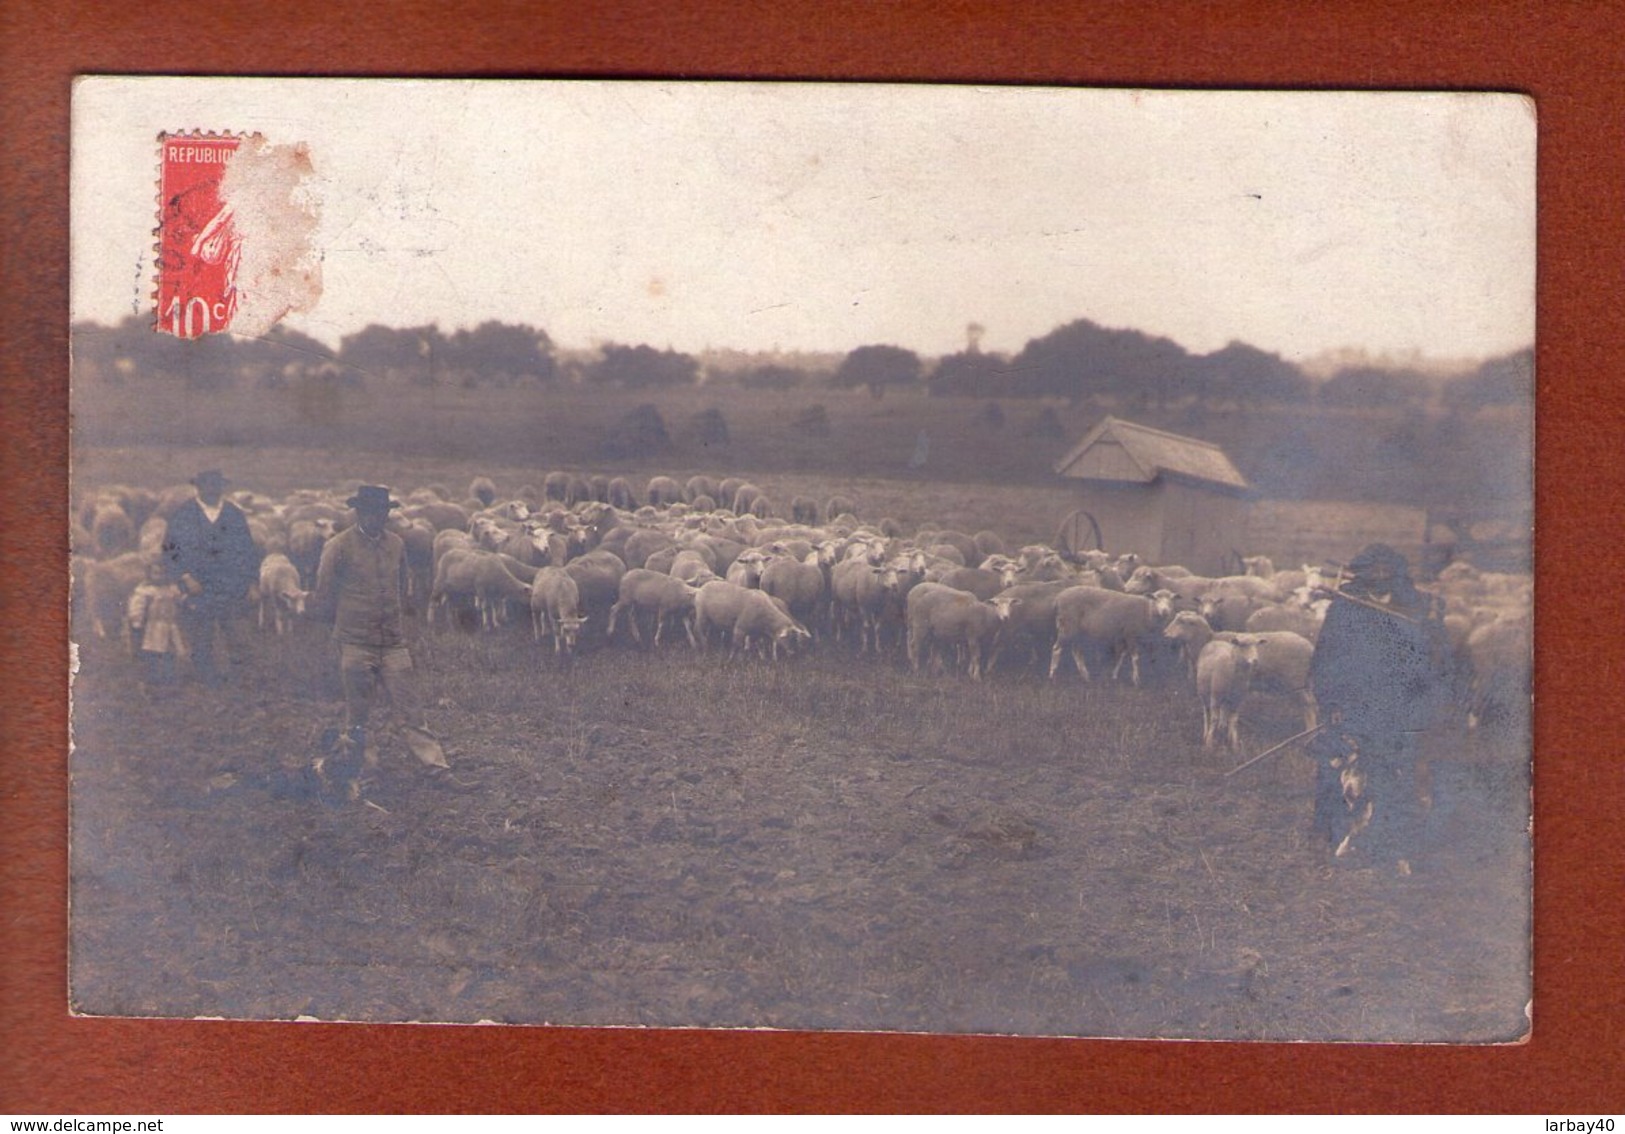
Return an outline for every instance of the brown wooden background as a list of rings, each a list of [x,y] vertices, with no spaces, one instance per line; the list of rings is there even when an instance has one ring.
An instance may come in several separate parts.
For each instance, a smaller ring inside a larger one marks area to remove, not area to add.
[[[1457,1111],[1585,1113],[1625,1108],[1625,813],[1620,580],[1625,314],[1624,5],[1613,3],[1228,2],[765,4],[743,2],[516,4],[161,3],[94,7],[47,0],[0,3],[0,359],[4,382],[0,635],[0,1112],[621,1111]],[[65,1011],[67,288],[68,98],[73,75],[96,72],[887,79],[1163,86],[1502,89],[1534,94],[1540,113],[1540,224],[1536,1023],[1532,1043],[1503,1049],[1394,1048],[606,1030],[388,1027],[70,1020]]]

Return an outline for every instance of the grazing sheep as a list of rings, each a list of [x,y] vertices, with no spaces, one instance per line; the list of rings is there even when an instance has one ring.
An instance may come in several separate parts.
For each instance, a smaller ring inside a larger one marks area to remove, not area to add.
[[[910,591],[906,607],[907,653],[911,667],[918,673],[923,658],[932,657],[936,647],[942,646],[964,651],[970,676],[977,681],[981,679],[984,658],[989,656],[1003,622],[998,609],[968,593],[937,583],[923,582]]]
[[[684,501],[695,505],[700,497],[716,498],[718,494],[717,482],[709,476],[697,474],[689,478],[684,485]]]
[[[927,581],[935,581],[962,591],[969,592],[981,601],[990,601],[1005,589],[1004,580],[1000,574],[977,567],[958,567],[936,573],[927,572]]]
[[[1006,554],[1006,547],[1004,541],[998,534],[988,530],[980,530],[972,536],[977,552],[977,563],[982,565],[989,556]]]
[[[1221,729],[1232,752],[1240,752],[1239,720],[1241,707],[1248,693],[1257,656],[1256,642],[1247,635],[1234,638],[1214,638],[1203,647],[1196,661],[1196,684],[1203,711],[1203,748],[1211,750]]]
[[[697,586],[718,576],[715,567],[716,561],[707,548],[697,546],[678,550],[674,548],[675,553],[665,573],[683,582]]]
[[[792,520],[796,523],[801,524],[817,525],[821,522],[822,516],[818,503],[813,499],[799,495],[792,497],[790,508]]]
[[[1142,642],[1158,628],[1158,605],[1153,599],[1087,586],[1075,586],[1063,591],[1056,599],[1056,637],[1051,653],[1049,676],[1054,679],[1064,650],[1069,651],[1082,677],[1091,680],[1085,657],[1087,646],[1103,647],[1114,661],[1112,677],[1116,679],[1125,660],[1131,661],[1131,683],[1137,687],[1140,682],[1140,661]]]
[[[1464,647],[1471,666],[1468,725],[1472,728],[1495,728],[1515,737],[1526,727],[1530,704],[1529,678],[1532,661],[1532,619],[1525,613],[1508,617],[1498,617],[1472,630]]]
[[[534,639],[539,643],[544,633],[552,637],[555,654],[572,655],[579,639],[580,630],[588,619],[580,613],[580,595],[575,581],[563,567],[543,567],[537,574],[531,585],[530,605]]]
[[[1222,632],[1239,632],[1245,629],[1251,616],[1264,608],[1265,601],[1234,590],[1221,589],[1216,586],[1200,599],[1199,611],[1214,630]]]
[[[793,618],[810,628],[816,627],[821,604],[825,596],[825,580],[823,571],[816,562],[817,552],[808,551],[810,562],[789,557],[775,558],[763,566],[758,587],[769,595],[783,600]]]
[[[859,515],[857,506],[852,499],[844,495],[834,495],[829,498],[824,507],[824,515],[832,519],[843,516],[850,516],[855,520]]]
[[[429,523],[437,532],[448,531],[466,531],[470,522],[470,514],[464,509],[455,503],[444,501],[434,501],[408,507],[403,513],[407,519],[422,519]]]
[[[623,476],[617,476],[609,481],[609,507],[620,509],[624,512],[635,512],[637,508],[637,495],[632,489],[632,483]]]
[[[325,543],[335,532],[333,521],[323,516],[312,520],[298,520],[289,525],[286,555],[298,571],[301,583],[307,590],[313,588],[317,569]]]
[[[586,477],[579,474],[571,474],[568,479],[565,503],[572,507],[582,503],[590,502],[593,498],[592,485]]]
[[[1139,566],[1134,569],[1124,584],[1124,592],[1133,595],[1148,595],[1160,590],[1170,591],[1178,598],[1199,603],[1215,580],[1186,573],[1183,568]]]
[[[781,647],[789,652],[797,643],[811,640],[811,633],[783,608],[781,603],[762,590],[744,591],[744,598],[732,628],[731,640],[732,644],[731,657],[750,649],[753,643],[761,643],[770,648],[772,660],[777,661]]]
[[[568,494],[570,479],[569,474],[561,471],[553,471],[545,475],[543,482],[543,495],[547,501],[566,502]]]
[[[764,495],[761,489],[755,485],[747,482],[741,485],[734,494],[732,498],[731,510],[737,515],[750,515],[752,507],[757,499]]]
[[[619,598],[619,581],[627,569],[625,563],[611,552],[601,547],[569,561],[564,568],[577,585],[581,611],[594,627],[607,627],[609,610]]]
[[[90,561],[85,564],[83,582],[85,605],[91,618],[93,632],[99,638],[106,638],[110,626],[122,633],[126,611],[131,593],[145,579],[150,558],[133,551],[106,560]]]
[[[759,585],[762,571],[766,562],[766,554],[759,549],[751,548],[740,553],[728,567],[725,572],[726,581],[747,589],[756,589]]]
[[[714,634],[730,635],[749,590],[743,586],[724,580],[716,580],[699,587],[696,597],[695,631],[697,648],[706,649],[711,644]]]
[[[1025,646],[1029,650],[1028,659],[1042,659],[1050,654],[1056,631],[1056,599],[1072,585],[1064,580],[1038,583],[1017,583],[1001,591],[990,600],[1006,622],[987,668],[991,671],[999,658],[1013,646]]]
[[[515,562],[508,557],[499,555],[482,555],[475,562],[475,604],[481,615],[482,625],[491,630],[509,621],[512,604],[528,610],[530,606],[531,583],[511,573],[510,564]]]
[[[619,582],[617,601],[611,609],[607,634],[612,637],[621,614],[626,612],[634,641],[641,645],[643,640],[639,625],[640,614],[652,615],[654,627],[653,645],[658,646],[667,621],[675,617],[682,626],[692,646],[697,646],[694,630],[696,589],[668,575],[645,569],[629,569]]]
[[[97,558],[108,559],[138,549],[138,529],[122,506],[114,500],[104,500],[95,507],[89,528],[92,547]]]
[[[648,483],[645,495],[650,505],[656,508],[661,508],[684,502],[682,486],[674,479],[668,476],[655,476]]]
[[[1164,637],[1182,642],[1193,677],[1197,677],[1201,652],[1211,640],[1236,641],[1245,636],[1254,646],[1254,667],[1251,673],[1251,688],[1256,691],[1274,693],[1292,698],[1300,704],[1306,729],[1315,727],[1318,717],[1318,706],[1310,686],[1309,676],[1314,646],[1300,634],[1288,631],[1248,631],[1245,635],[1214,631],[1202,616],[1185,610],[1174,615],[1164,630]]]
[[[479,501],[482,506],[490,507],[495,499],[497,494],[496,486],[490,478],[485,476],[477,476],[471,481],[468,491],[470,497]]]
[[[1269,605],[1256,610],[1246,620],[1242,631],[1250,633],[1285,631],[1296,633],[1312,643],[1317,641],[1324,614],[1324,608],[1304,607],[1294,603]]]
[[[871,644],[877,654],[881,649],[881,627],[892,592],[885,584],[886,568],[864,556],[844,560],[834,565],[831,578],[831,590],[833,602],[833,622],[837,639],[849,628],[856,627],[859,637],[859,653],[867,652]]]
[[[303,617],[309,592],[301,587],[298,570],[285,554],[272,553],[261,561],[258,582],[258,626],[263,631],[269,622],[276,635],[284,635],[293,618]]]
[[[649,557],[656,552],[676,545],[676,541],[669,535],[662,531],[651,529],[634,529],[625,541],[620,556],[625,563],[628,569],[644,567]]]

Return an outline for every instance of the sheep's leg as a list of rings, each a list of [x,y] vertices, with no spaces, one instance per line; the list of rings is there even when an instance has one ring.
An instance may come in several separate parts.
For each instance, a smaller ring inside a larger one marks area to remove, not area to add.
[[[1071,654],[1076,666],[1084,681],[1088,682],[1092,680],[1087,664],[1085,652],[1081,643],[1071,647]]]
[[[1052,648],[1049,668],[1048,673],[1049,679],[1053,680],[1058,670],[1062,653],[1063,647],[1061,642],[1058,639]]]

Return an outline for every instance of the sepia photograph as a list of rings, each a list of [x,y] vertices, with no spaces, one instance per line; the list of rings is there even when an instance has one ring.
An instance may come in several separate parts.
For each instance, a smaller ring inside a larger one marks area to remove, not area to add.
[[[1178,90],[774,82],[237,79],[87,76],[74,83],[71,136],[71,674],[68,1003],[78,1016],[888,1032],[1187,1040],[1513,1045],[1532,1031],[1532,687],[1536,119],[1529,98],[1493,93]]]

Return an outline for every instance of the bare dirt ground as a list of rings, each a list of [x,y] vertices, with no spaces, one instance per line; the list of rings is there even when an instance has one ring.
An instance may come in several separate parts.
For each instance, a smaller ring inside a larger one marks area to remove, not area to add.
[[[1437,758],[1426,849],[1412,878],[1391,877],[1356,859],[1335,864],[1309,836],[1312,766],[1293,750],[1227,779],[1233,757],[1202,752],[1196,697],[1174,678],[1139,689],[1003,664],[989,681],[909,672],[899,658],[859,658],[831,643],[778,666],[670,646],[648,652],[617,644],[561,666],[520,627],[490,635],[428,630],[414,646],[434,727],[445,736],[454,779],[441,785],[391,742],[354,803],[319,792],[308,769],[342,714],[333,646],[311,625],[284,639],[250,633],[228,689],[144,688],[122,648],[79,627],[71,801],[71,980],[74,1006],[87,1014],[884,1030],[1190,1038],[1507,1041],[1523,1034],[1531,977],[1528,741],[1445,730],[1428,741]],[[434,480],[458,487],[482,471],[510,490],[542,473],[459,458],[237,448],[77,449],[76,486],[120,481],[158,487],[221,464],[245,487],[275,493],[362,476],[407,488]],[[773,493],[856,491],[866,512],[1046,538],[1065,495],[1031,488],[786,475],[763,480]],[[1244,728],[1252,753],[1302,727],[1290,706],[1255,698]]]
[[[88,641],[80,656],[72,766],[72,986],[77,1009],[94,1014],[886,1030],[1202,1038],[1507,1041],[1523,1033],[1529,966],[1527,774],[1515,759],[1491,758],[1457,732],[1441,736],[1427,851],[1414,878],[1390,877],[1359,861],[1335,864],[1308,838],[1310,766],[1293,752],[1226,779],[1230,758],[1201,752],[1195,698],[1176,686],[1138,689],[1009,671],[981,683],[828,650],[775,666],[672,647],[647,653],[615,646],[561,667],[522,630],[481,637],[457,630],[425,635],[417,648],[436,729],[446,735],[455,781],[439,784],[392,742],[355,803],[321,794],[308,771],[322,729],[339,721],[335,660],[318,630],[283,639],[253,636],[229,688],[146,690],[114,642]],[[1250,718],[1254,749],[1296,730],[1291,710],[1261,702]]]

